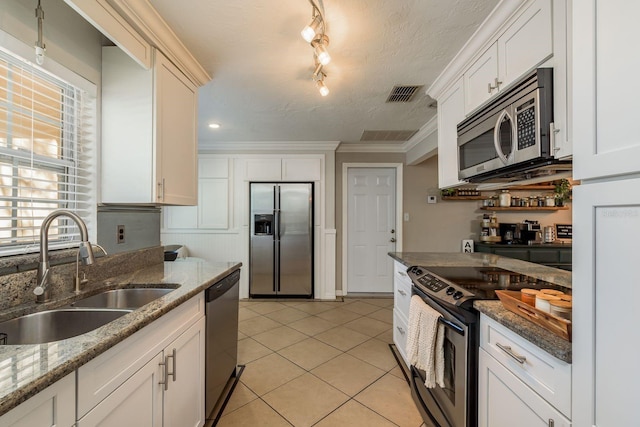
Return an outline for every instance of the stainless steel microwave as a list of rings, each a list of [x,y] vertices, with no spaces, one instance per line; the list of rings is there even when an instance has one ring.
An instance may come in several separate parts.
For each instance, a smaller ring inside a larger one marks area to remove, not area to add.
[[[553,155],[553,68],[538,68],[459,124],[457,128],[459,179],[471,182],[483,182],[502,177],[511,177],[517,174],[548,166],[559,162]]]

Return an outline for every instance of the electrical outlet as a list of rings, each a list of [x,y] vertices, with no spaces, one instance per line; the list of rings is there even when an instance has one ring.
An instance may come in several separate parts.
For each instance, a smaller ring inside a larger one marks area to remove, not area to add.
[[[409,213],[404,213],[404,221],[407,222],[410,220],[410,216]]]
[[[125,226],[123,225],[118,225],[117,228],[117,244],[120,244],[125,243]]]

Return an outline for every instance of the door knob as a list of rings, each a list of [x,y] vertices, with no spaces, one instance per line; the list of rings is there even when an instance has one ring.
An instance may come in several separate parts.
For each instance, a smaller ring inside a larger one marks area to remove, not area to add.
[[[390,242],[394,243],[395,241],[396,243],[396,239],[392,237],[390,240]]]

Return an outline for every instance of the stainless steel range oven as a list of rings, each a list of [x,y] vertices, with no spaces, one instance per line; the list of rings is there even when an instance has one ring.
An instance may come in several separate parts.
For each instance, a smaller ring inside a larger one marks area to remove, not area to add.
[[[498,268],[486,267],[434,267],[412,266],[407,271],[413,283],[412,294],[417,295],[426,303],[441,314],[439,321],[445,326],[444,349],[445,360],[444,379],[444,387],[426,388],[425,383],[425,373],[411,365],[411,392],[417,407],[427,427],[477,427],[477,396],[479,321],[479,316],[473,307],[473,301],[479,299],[496,299],[495,289],[518,290],[524,288],[559,288],[554,285],[534,278]]]

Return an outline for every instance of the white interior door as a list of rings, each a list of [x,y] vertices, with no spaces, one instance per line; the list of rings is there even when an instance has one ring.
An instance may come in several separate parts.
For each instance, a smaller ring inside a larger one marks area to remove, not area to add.
[[[393,265],[388,253],[396,250],[396,168],[348,168],[347,203],[347,283],[344,287],[347,293],[366,292],[393,292]]]

